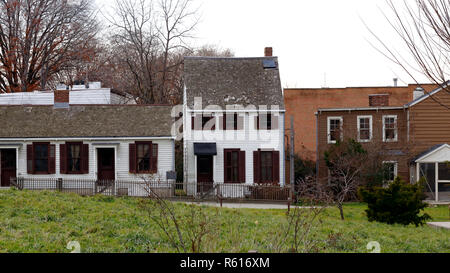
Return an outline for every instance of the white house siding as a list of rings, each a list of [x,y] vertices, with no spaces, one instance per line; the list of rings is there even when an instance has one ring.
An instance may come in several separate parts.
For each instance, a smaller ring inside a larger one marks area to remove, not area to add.
[[[111,93],[110,89],[95,89],[93,90],[89,90],[71,91],[69,94],[69,100],[70,104],[74,105],[87,104],[111,104]],[[50,104],[53,104],[53,100],[52,103]]]
[[[224,183],[224,149],[240,149],[246,152],[246,184],[253,185],[253,152],[262,149],[274,150],[280,152],[280,185],[285,185],[285,166],[284,161],[285,157],[284,144],[284,113],[279,113],[279,129],[268,131],[255,129],[255,121],[256,113],[249,113],[245,113],[244,124],[244,130],[232,131],[228,131],[218,130],[219,126],[219,119],[216,117],[216,131],[192,131],[191,121],[192,113],[188,114],[185,120],[186,127],[185,138],[185,168],[187,182],[196,182],[196,159],[193,148],[194,143],[216,143],[217,147],[217,156],[214,157],[214,183]],[[264,136],[264,140],[258,139],[258,135]],[[232,137],[236,134],[236,138]]]
[[[52,105],[54,102],[54,92],[22,92],[20,93],[16,93],[0,94],[0,105],[25,105],[23,104],[30,105]]]
[[[109,140],[101,141],[84,140],[83,144],[89,144],[89,174],[74,175],[72,174],[60,174],[60,144],[65,144],[66,140],[51,141],[45,140],[36,140],[23,142],[23,146],[19,149],[18,156],[18,177],[43,179],[47,178],[80,179],[93,180],[97,179],[97,160],[96,149],[107,147],[116,149],[116,180],[137,180],[141,178],[139,175],[129,173],[129,144],[136,142],[133,140],[122,140],[118,141],[113,139]],[[27,145],[31,144],[34,142],[49,142],[56,145],[56,152],[55,156],[56,162],[56,174],[46,175],[35,175],[27,173]],[[140,139],[136,141],[151,141],[156,144],[158,144],[158,172],[157,176],[164,182],[166,179],[166,172],[175,170],[175,160],[174,143],[172,139]],[[120,145],[110,145],[118,143]],[[75,141],[83,141],[78,139]],[[67,140],[69,143],[71,140]]]
[[[0,94],[0,105],[54,105],[54,93],[50,91],[43,92],[37,91],[35,92],[26,92],[16,93]],[[101,89],[90,89],[78,90],[70,91],[69,96],[69,103],[73,105],[88,104],[125,104],[123,103],[117,103],[117,99],[112,95],[114,95],[109,88],[103,88]]]

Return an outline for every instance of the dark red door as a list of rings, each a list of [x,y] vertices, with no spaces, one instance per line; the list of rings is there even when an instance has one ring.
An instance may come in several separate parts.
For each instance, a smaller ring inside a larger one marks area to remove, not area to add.
[[[111,180],[115,180],[115,152],[113,148],[100,148],[102,149],[98,149],[98,180],[102,181]]]
[[[203,192],[208,191],[213,188],[213,156],[198,156],[197,161],[197,173],[198,191]]]
[[[14,149],[2,149],[1,151],[0,149],[1,167],[1,171],[0,169],[1,175],[1,187],[9,187],[10,185],[10,179],[12,178],[16,178],[16,150]]]

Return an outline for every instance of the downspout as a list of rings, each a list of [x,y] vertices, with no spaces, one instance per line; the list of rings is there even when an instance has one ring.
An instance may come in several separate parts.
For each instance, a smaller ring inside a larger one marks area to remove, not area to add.
[[[321,113],[317,112],[315,113],[316,119],[316,183],[320,182],[319,181],[319,164],[320,160],[319,153],[319,114]]]

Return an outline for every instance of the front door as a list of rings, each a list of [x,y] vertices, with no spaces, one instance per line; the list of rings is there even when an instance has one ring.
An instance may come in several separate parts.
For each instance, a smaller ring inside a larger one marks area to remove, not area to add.
[[[1,150],[0,151],[0,157],[1,165],[0,163],[1,183],[1,187],[10,187],[10,179],[12,178],[16,178],[16,150],[14,149],[3,149]]]
[[[114,148],[100,148],[97,150],[98,154],[98,163],[97,161],[98,169],[98,180],[102,181],[111,180],[115,180],[115,152]]]
[[[197,161],[197,173],[198,191],[203,192],[208,191],[213,188],[213,156],[198,156]]]

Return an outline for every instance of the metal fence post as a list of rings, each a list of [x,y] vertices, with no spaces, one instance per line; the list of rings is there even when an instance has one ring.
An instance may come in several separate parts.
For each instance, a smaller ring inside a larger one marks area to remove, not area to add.
[[[57,181],[57,187],[58,191],[62,192],[63,188],[63,180],[62,178],[58,178]]]

